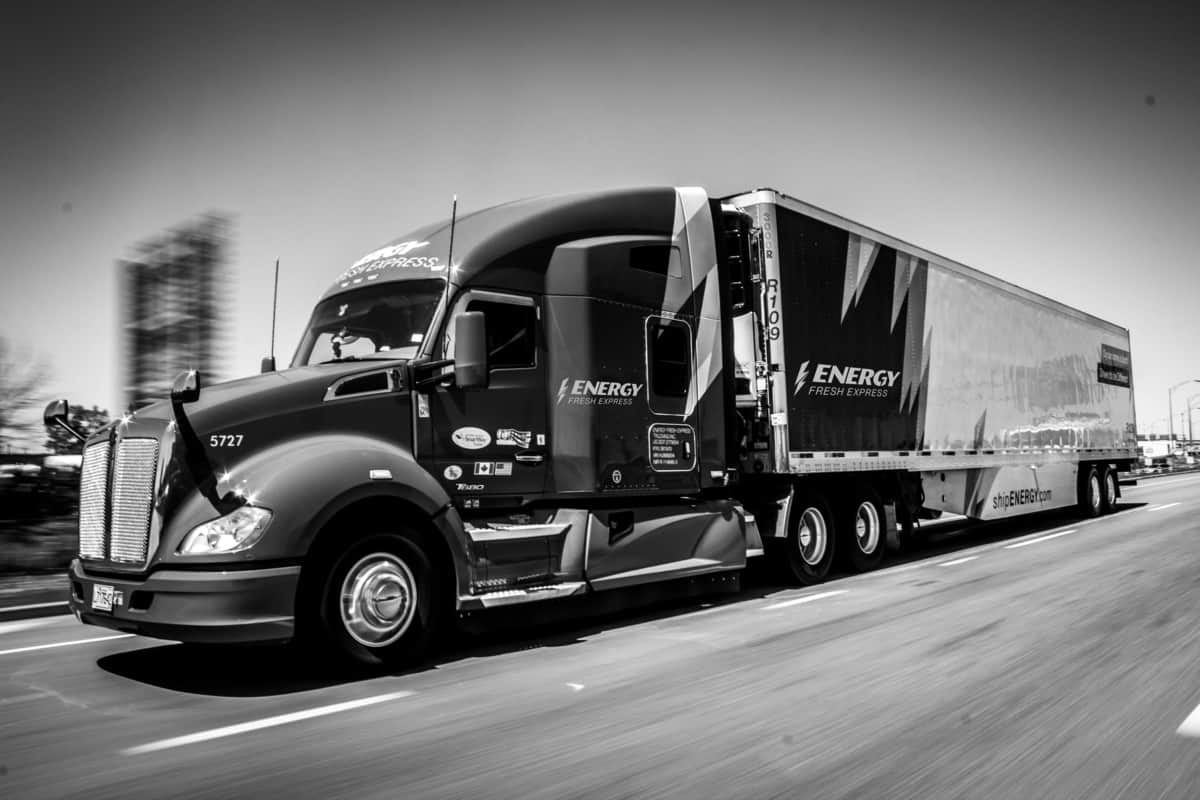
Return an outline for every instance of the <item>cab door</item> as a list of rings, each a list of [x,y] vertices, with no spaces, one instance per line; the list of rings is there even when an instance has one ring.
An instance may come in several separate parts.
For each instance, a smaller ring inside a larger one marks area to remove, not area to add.
[[[432,438],[433,471],[457,506],[466,509],[513,509],[544,493],[547,466],[545,370],[538,299],[531,296],[469,290],[455,304],[447,325],[448,337],[452,337],[454,316],[465,311],[479,311],[484,313],[489,357],[489,385],[482,389],[460,389],[450,381],[437,385],[429,394],[428,412]],[[453,340],[446,338],[447,357],[453,357]]]

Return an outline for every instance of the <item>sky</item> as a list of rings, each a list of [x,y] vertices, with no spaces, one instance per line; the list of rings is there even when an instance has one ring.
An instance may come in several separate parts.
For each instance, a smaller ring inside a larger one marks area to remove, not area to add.
[[[766,185],[1129,328],[1139,429],[1165,433],[1168,386],[1200,375],[1200,268],[1194,262],[1200,217],[1200,14],[1194,4],[848,3],[546,3],[326,4],[194,2],[61,3],[8,3],[0,35],[0,334],[52,367],[45,395],[120,410],[117,267],[135,244],[212,210],[233,216],[228,275],[221,300],[229,332],[225,377],[254,374],[269,346],[273,261],[281,259],[277,357],[288,360],[315,300],[342,270],[379,245],[448,214],[453,194],[463,212],[530,195],[640,185],[700,185],[716,197]],[[1176,416],[1200,382],[1174,392]]]

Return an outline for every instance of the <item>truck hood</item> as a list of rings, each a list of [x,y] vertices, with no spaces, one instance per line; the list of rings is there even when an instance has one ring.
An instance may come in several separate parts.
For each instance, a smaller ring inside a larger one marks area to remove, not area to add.
[[[315,435],[347,435],[365,437],[411,452],[411,396],[399,379],[386,373],[402,371],[403,362],[369,360],[303,367],[236,380],[202,388],[198,400],[183,405],[190,433],[181,430],[171,438],[169,475],[177,497],[199,487],[212,499],[210,479],[232,472],[260,456]],[[170,402],[163,401],[141,409],[121,428],[124,433],[170,431],[174,416]],[[338,383],[350,391],[333,396],[328,391]],[[367,379],[362,385],[345,383],[360,375]]]
[[[358,374],[372,373],[402,366],[402,361],[367,360],[343,362],[294,368],[234,380],[202,387],[199,399],[182,407],[197,434],[203,436],[218,432],[234,433],[220,430],[231,425],[256,423],[260,421],[304,412],[324,406],[326,391],[341,379]],[[139,410],[135,415],[140,419],[174,419],[170,401],[162,400]]]

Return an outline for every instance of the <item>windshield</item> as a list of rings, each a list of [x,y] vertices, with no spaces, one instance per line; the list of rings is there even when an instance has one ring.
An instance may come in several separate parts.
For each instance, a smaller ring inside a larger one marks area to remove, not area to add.
[[[354,290],[327,298],[316,306],[292,364],[293,367],[340,361],[374,358],[408,359],[415,356],[427,332],[436,307],[445,287],[445,281],[440,278],[389,282]]]

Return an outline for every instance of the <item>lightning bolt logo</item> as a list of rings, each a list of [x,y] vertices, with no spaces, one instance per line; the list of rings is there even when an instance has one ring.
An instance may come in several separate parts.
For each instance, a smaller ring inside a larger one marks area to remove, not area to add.
[[[564,378],[557,393],[557,404],[561,404],[564,398],[566,397],[570,381],[570,378]]]
[[[799,393],[806,383],[808,378],[809,361],[805,361],[800,366],[794,385],[794,395]]]

